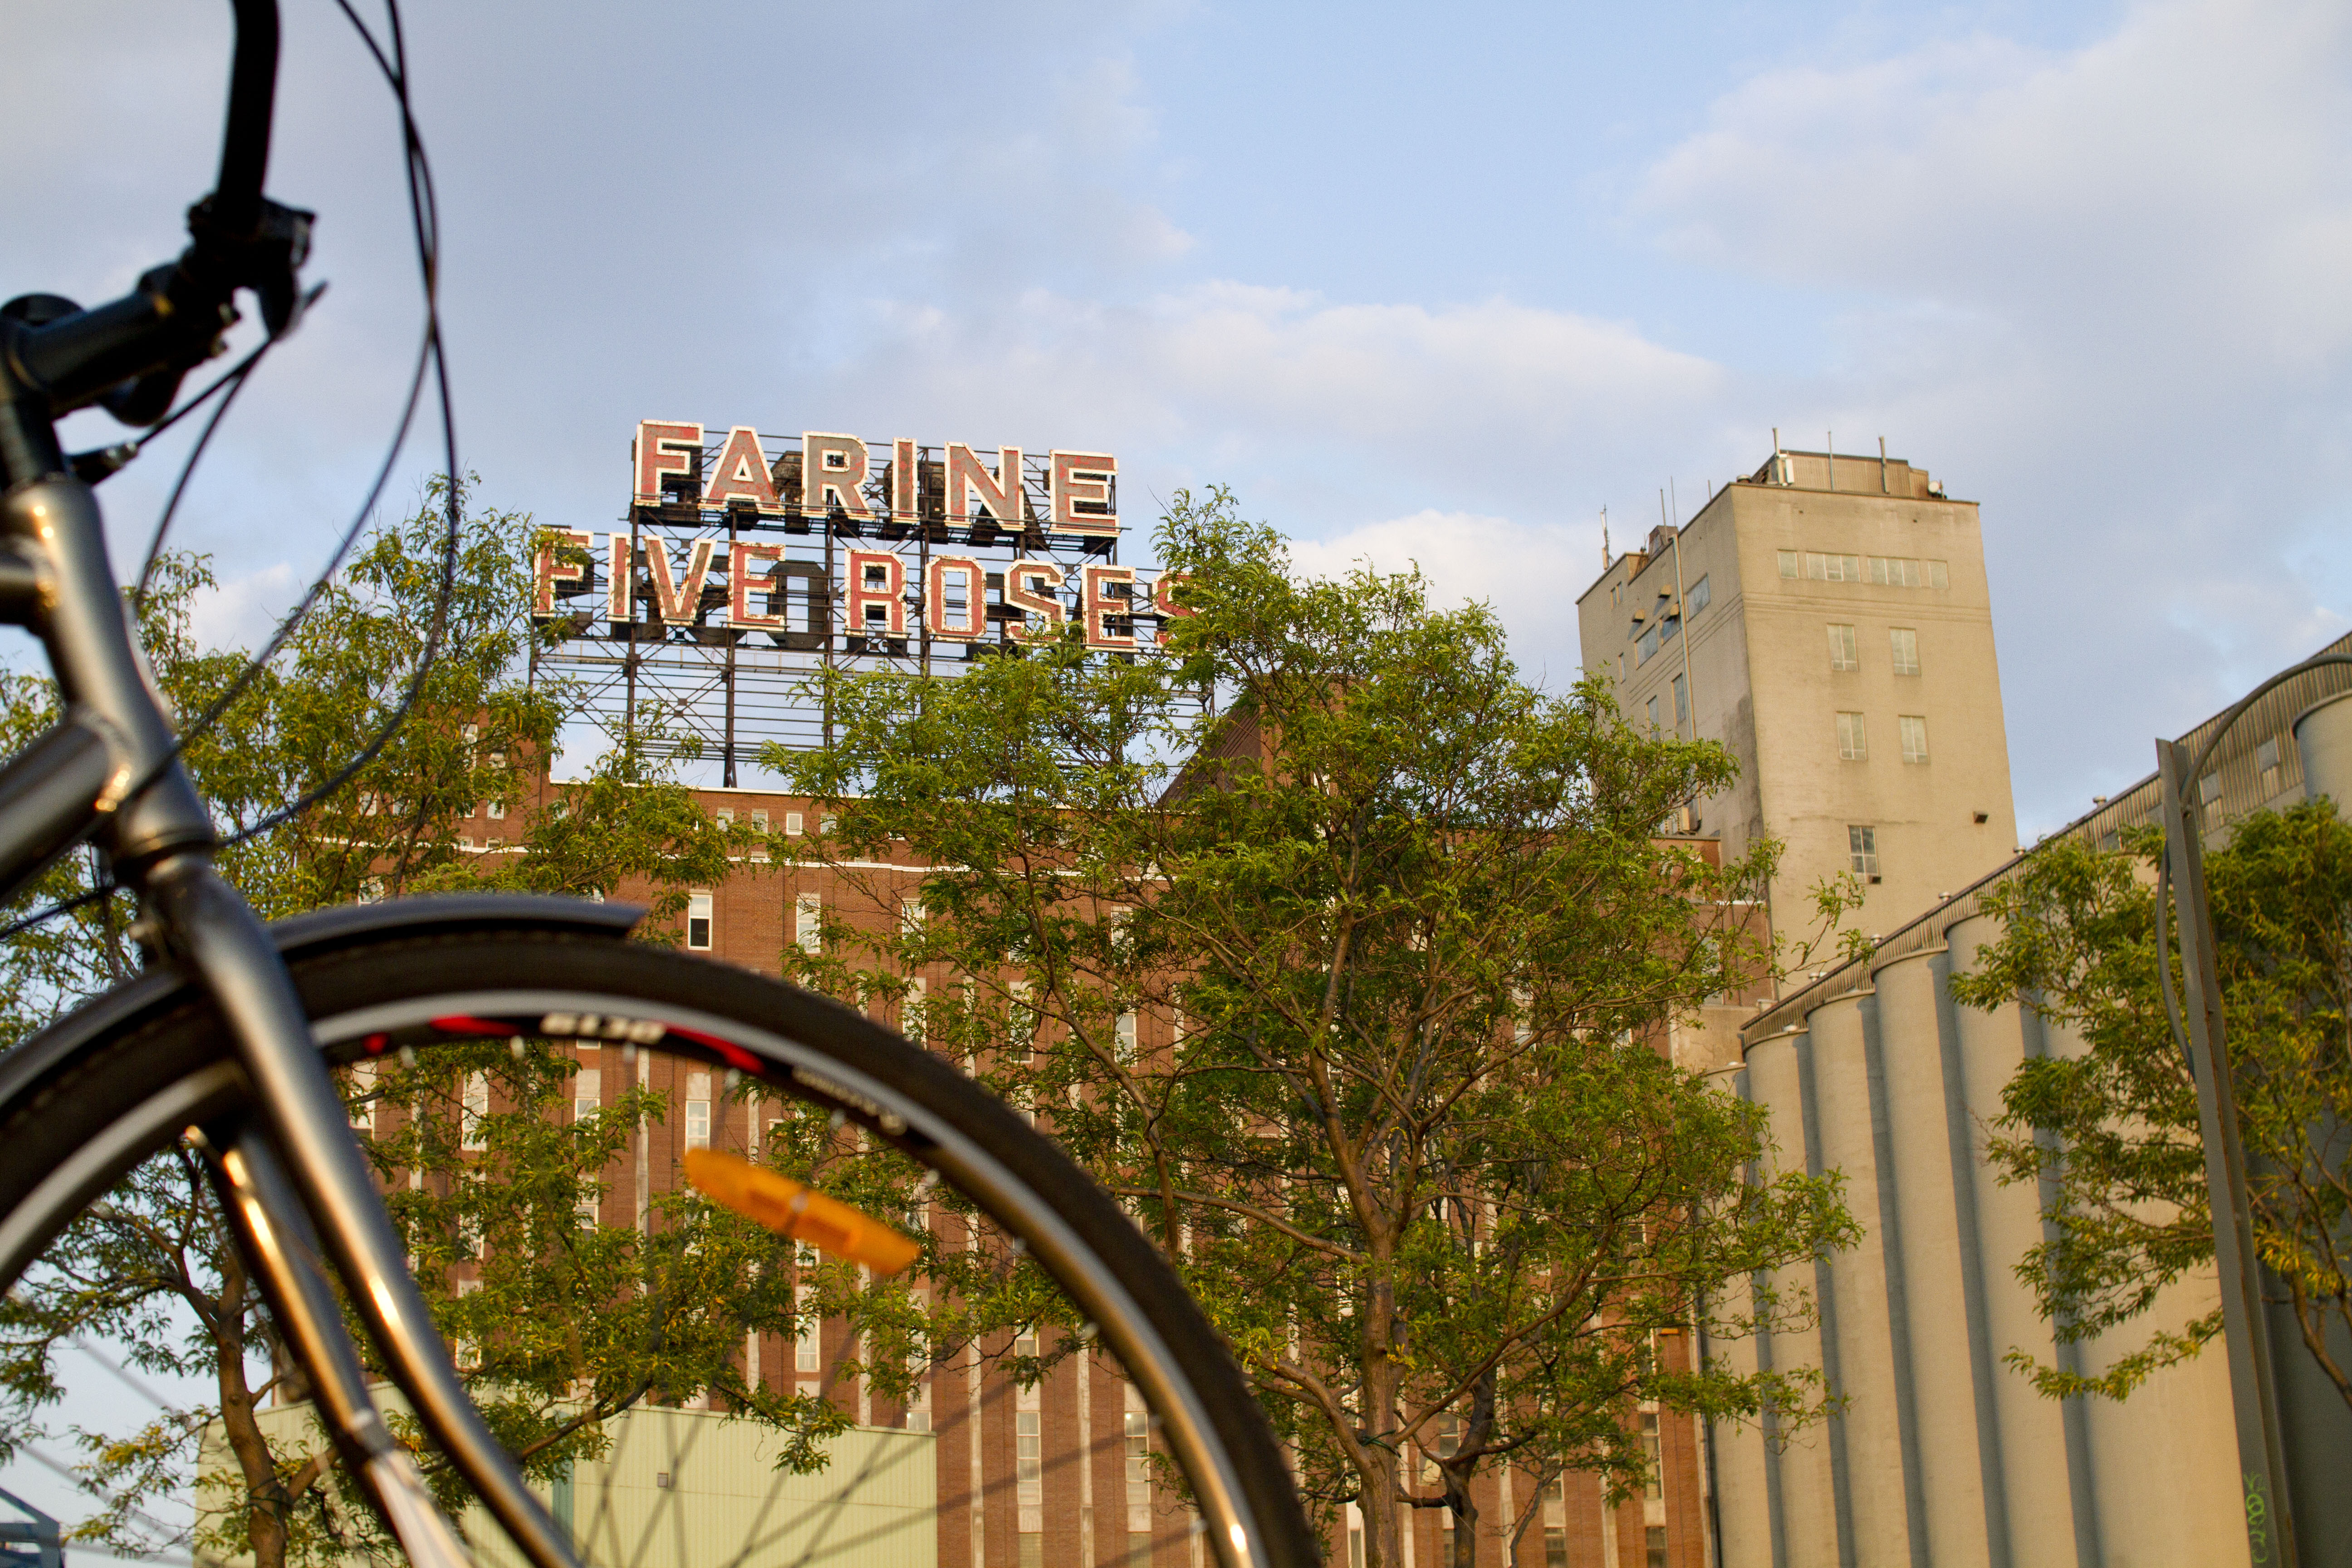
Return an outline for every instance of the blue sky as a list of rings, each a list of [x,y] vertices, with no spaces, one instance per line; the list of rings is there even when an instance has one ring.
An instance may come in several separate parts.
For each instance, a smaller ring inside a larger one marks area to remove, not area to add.
[[[1003,5],[415,5],[410,16],[423,122],[444,184],[448,312],[465,452],[487,501],[583,528],[617,516],[632,422],[656,416],[1118,451],[1129,499],[1223,480],[1321,568],[1418,559],[1447,594],[1491,597],[1531,669],[1573,676],[1573,599],[1597,569],[1602,505],[1634,536],[1670,482],[1685,504],[1764,457],[1775,425],[1793,445],[1889,446],[1983,506],[2021,823],[2046,829],[2150,767],[2150,745],[2346,627],[2347,373],[2352,354],[2352,20],[2340,6],[2268,0],[2083,5],[1252,5],[1168,3]],[[184,540],[215,553],[225,586],[205,624],[246,637],[300,586],[375,461],[415,323],[391,110],[328,6],[290,0],[275,193],[323,212],[315,271],[334,291],[241,405],[188,502]],[[0,61],[6,195],[67,221],[5,225],[0,263],[17,286],[101,298],[173,248],[178,209],[209,184],[227,7],[92,0],[16,17]],[[109,488],[124,541],[139,540],[170,475],[167,446]],[[417,447],[394,494],[404,503],[433,455]]]

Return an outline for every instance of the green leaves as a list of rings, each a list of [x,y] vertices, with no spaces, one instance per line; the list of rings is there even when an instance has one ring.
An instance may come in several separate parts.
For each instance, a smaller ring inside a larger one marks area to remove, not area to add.
[[[2083,1051],[2026,1061],[2004,1091],[2004,1114],[1989,1148],[2009,1181],[2044,1182],[2046,1239],[2018,1265],[2063,1342],[2098,1337],[2143,1320],[2170,1284],[2212,1261],[2212,1234],[2195,1086],[2172,1035],[2158,984],[2153,877],[2164,847],[2152,827],[2105,851],[2072,837],[2045,843],[1985,900],[2006,927],[1974,974],[1952,977],[1955,998],[1981,1008],[2019,1001],[2081,1037]],[[2206,863],[2228,1045],[2248,1165],[2257,1251],[2286,1285],[2311,1351],[2350,1400],[2352,1374],[2324,1350],[2329,1327],[2352,1321],[2352,1276],[2346,1255],[2352,1068],[2347,1053],[2347,1004],[2352,1004],[2352,831],[2324,800],[2241,818]],[[2046,1394],[2126,1396],[2157,1370],[2199,1353],[2221,1330],[2219,1311],[2144,1327],[2147,1339],[2094,1378],[2069,1373],[2015,1350],[2008,1357]],[[2168,935],[2179,995],[2178,935]]]
[[[788,968],[840,996],[891,1011],[1039,1121],[1158,1237],[1249,1367],[1318,1506],[1360,1501],[1372,1520],[1374,1560],[1395,1562],[1398,1509],[1418,1498],[1471,1514],[1470,1478],[1499,1463],[1603,1470],[1621,1489],[1638,1485],[1644,1460],[1628,1413],[1646,1396],[1688,1410],[1818,1412],[1817,1388],[1662,1360],[1652,1343],[1712,1315],[1726,1281],[1846,1244],[1853,1233],[1833,1181],[1748,1182],[1766,1134],[1760,1117],[1668,1062],[1656,1047],[1668,1023],[1765,971],[1769,960],[1741,910],[1763,862],[1726,867],[1657,845],[1654,825],[1732,776],[1722,748],[1636,736],[1596,684],[1552,696],[1520,679],[1488,609],[1434,609],[1417,574],[1298,578],[1278,537],[1215,493],[1175,498],[1159,543],[1192,613],[1167,628],[1167,660],[1092,659],[1074,638],[1007,651],[951,679],[843,675],[827,687],[836,746],[768,758],[837,826],[792,846],[835,890],[819,952],[785,952]],[[1434,1451],[1444,1425],[1460,1438],[1429,1483],[1401,1457]],[[1765,1300],[1758,1310],[1783,1321],[1810,1309]]]

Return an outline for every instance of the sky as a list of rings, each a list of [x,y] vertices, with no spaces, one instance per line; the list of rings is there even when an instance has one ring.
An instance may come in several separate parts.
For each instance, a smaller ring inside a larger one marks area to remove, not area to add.
[[[1904,457],[1981,506],[2021,831],[2046,831],[2152,767],[2151,737],[2182,731],[2262,676],[2345,632],[2352,604],[2345,494],[2352,311],[2352,10],[2290,0],[2136,4],[1281,5],[1174,0],[1001,5],[418,4],[406,12],[419,114],[443,201],[445,307],[464,462],[484,503],[589,530],[619,517],[632,428],[644,417],[1117,452],[1130,529],[1179,488],[1226,484],[1316,571],[1419,562],[1443,595],[1491,601],[1525,666],[1557,688],[1576,676],[1575,597],[1599,572],[1604,506],[1622,550],[1648,528],[1667,489],[1679,514],[1784,441]],[[381,461],[419,320],[392,104],[331,5],[289,0],[273,194],[321,213],[312,275],[332,289],[241,400],[189,491],[173,538],[215,558],[206,633],[249,642],[310,578]],[[0,195],[41,220],[0,224],[0,268],[16,288],[105,299],[177,248],[179,211],[210,184],[227,45],[226,5],[88,0],[12,11],[0,34]],[[120,552],[135,561],[184,447],[176,434],[106,488]],[[437,449],[417,440],[400,458],[385,512],[409,509]],[[119,438],[96,413],[68,422],[70,445]]]

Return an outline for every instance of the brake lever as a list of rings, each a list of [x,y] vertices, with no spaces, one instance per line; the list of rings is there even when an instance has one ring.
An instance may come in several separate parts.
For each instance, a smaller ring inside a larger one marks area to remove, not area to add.
[[[250,233],[226,233],[216,225],[213,197],[207,196],[188,210],[188,229],[193,244],[179,264],[193,278],[214,285],[224,298],[239,286],[252,290],[259,302],[265,330],[273,340],[291,331],[307,302],[297,276],[308,258],[317,214],[262,198],[258,218]]]

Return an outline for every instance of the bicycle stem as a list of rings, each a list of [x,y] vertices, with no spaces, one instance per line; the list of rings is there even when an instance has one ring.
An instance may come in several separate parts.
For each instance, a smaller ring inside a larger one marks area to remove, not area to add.
[[[20,870],[26,876],[95,827],[123,883],[142,896],[142,940],[186,966],[218,1007],[254,1089],[265,1130],[283,1152],[299,1208],[273,1213],[280,1234],[298,1234],[307,1213],[385,1362],[421,1422],[536,1568],[579,1568],[573,1552],[480,1420],[459,1382],[407,1264],[289,975],[258,917],[211,865],[216,839],[206,806],[176,752],[171,720],[141,658],[110,563],[96,497],[82,480],[57,471],[14,485],[0,502],[0,529],[39,581],[25,616],[44,643],[71,716],[17,764],[0,773],[0,820],[38,826]],[[314,1323],[320,1337],[343,1336],[340,1318]],[[286,1300],[297,1314],[305,1310],[298,1281]]]
[[[431,1499],[411,1458],[396,1443],[368,1394],[365,1373],[341,1321],[340,1309],[319,1263],[318,1243],[268,1142],[245,1125],[215,1133],[199,1132],[216,1192],[281,1330],[310,1379],[312,1400],[350,1472],[361,1481],[415,1568],[469,1568],[465,1548]]]
[[[164,936],[212,997],[229,1027],[271,1141],[284,1152],[294,1186],[355,1307],[417,1417],[518,1547],[539,1568],[579,1568],[571,1545],[529,1490],[467,1396],[415,1283],[349,1122],[348,1114],[313,1041],[299,998],[261,922],[245,900],[217,875],[205,851],[170,856],[146,874],[146,896]]]

